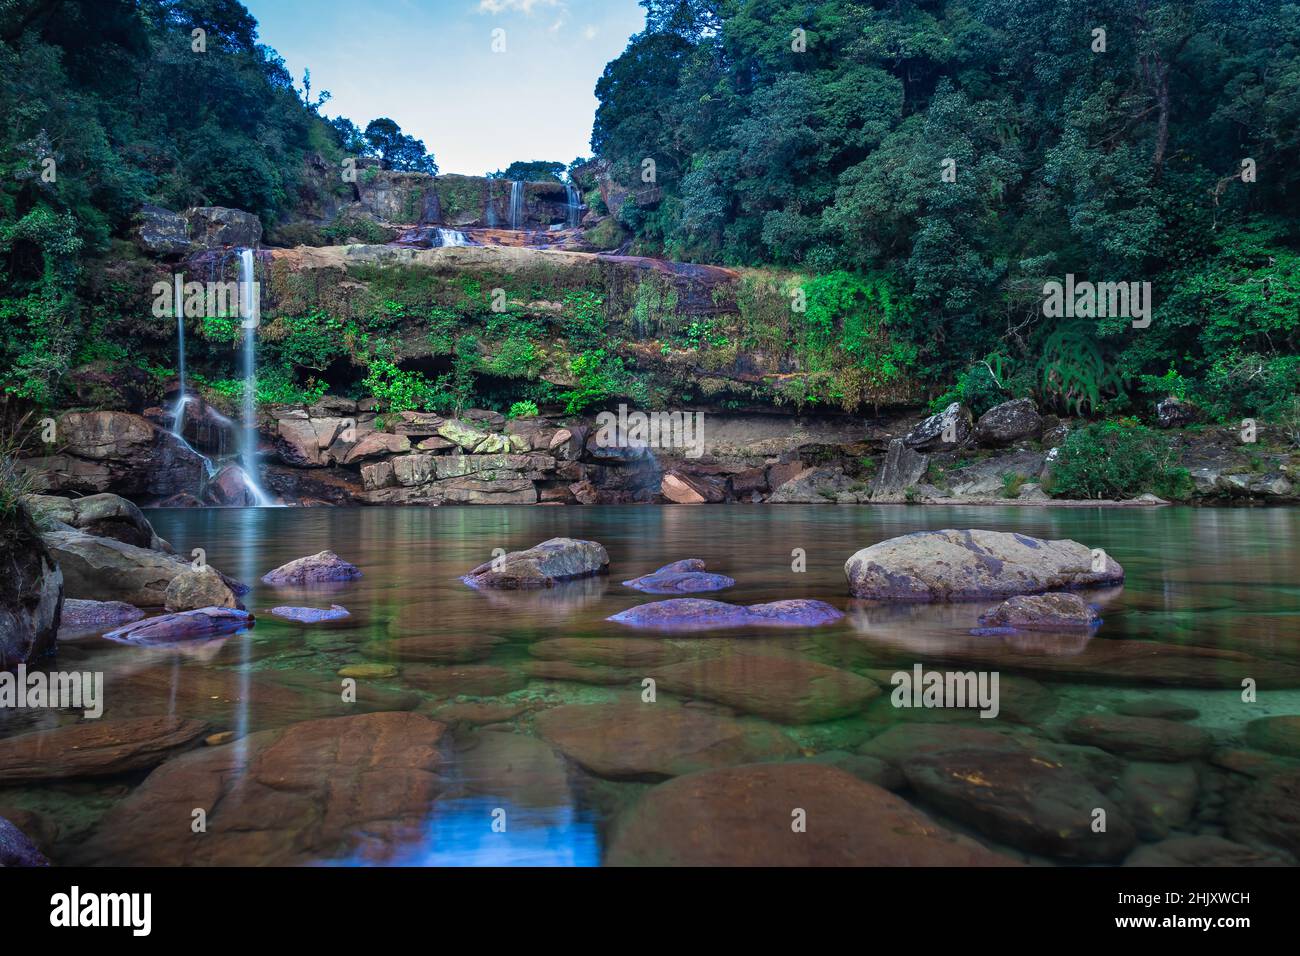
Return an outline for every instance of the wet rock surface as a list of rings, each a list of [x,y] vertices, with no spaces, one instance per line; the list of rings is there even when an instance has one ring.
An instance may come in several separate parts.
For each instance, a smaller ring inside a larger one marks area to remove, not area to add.
[[[1123,569],[1110,556],[1102,554],[1095,571],[1093,550],[1072,540],[1050,541],[1013,533],[976,530],[924,531],[889,539],[855,553],[844,565],[850,591],[855,597],[898,602],[936,602],[969,601],[1038,593],[1046,591],[1110,585],[1123,582]]]
[[[0,783],[11,784],[105,776],[156,766],[175,752],[194,744],[206,731],[207,725],[201,721],[167,717],[87,720],[51,730],[25,734],[0,740]]]
[[[623,582],[623,585],[646,593],[657,594],[676,594],[704,592],[721,590],[734,586],[736,582],[731,577],[706,571],[705,563],[698,559],[685,559],[664,566],[651,573]]]
[[[1012,597],[980,617],[980,625],[985,628],[1007,628],[1015,630],[1032,630],[1053,631],[1093,628],[1099,623],[1098,614],[1082,598],[1075,594],[1057,592],[1044,594]]]
[[[976,866],[1006,865],[1014,862],[944,828],[894,794],[835,768],[805,762],[718,769],[684,776],[656,786],[616,820],[607,862],[617,866]],[[804,810],[808,823],[806,832],[792,831],[792,807]]]
[[[274,616],[302,623],[320,623],[335,620],[340,620],[351,616],[349,611],[340,605],[335,604],[328,608],[322,608],[291,606],[278,606],[271,609],[270,613]]]
[[[560,537],[550,539],[524,551],[512,552],[476,567],[465,576],[465,582],[474,588],[491,588],[511,590],[553,587],[557,583],[593,576],[605,572],[609,563],[609,557],[604,547],[597,542]]]
[[[1080,717],[1065,726],[1064,731],[1067,741],[1089,745],[1135,760],[1169,762],[1178,762],[1200,758],[1208,754],[1213,744],[1211,736],[1200,728],[1162,719],[1103,714]]]
[[[33,867],[48,866],[49,862],[32,841],[12,821],[0,816],[0,868],[9,867]]]
[[[211,639],[252,627],[255,619],[249,612],[231,608],[210,607],[145,619],[113,630],[105,634],[105,638],[125,643],[144,645],[162,645],[180,642]]]
[[[810,627],[831,622],[843,617],[843,613],[829,604],[817,600],[795,599],[744,606],[709,600],[681,598],[640,605],[611,616],[610,621],[631,626],[678,631],[749,627]]]
[[[261,577],[264,583],[279,586],[330,584],[354,580],[362,576],[360,569],[344,560],[332,551],[326,549],[316,554],[294,560],[269,572]]]

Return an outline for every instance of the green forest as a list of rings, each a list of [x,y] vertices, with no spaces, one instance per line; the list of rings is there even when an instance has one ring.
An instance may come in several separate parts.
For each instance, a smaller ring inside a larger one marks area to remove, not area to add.
[[[591,151],[629,196],[616,213],[627,252],[688,262],[760,268],[807,277],[790,320],[807,355],[833,347],[841,379],[914,382],[934,405],[960,399],[977,414],[1006,398],[1029,395],[1070,415],[1150,417],[1153,402],[1169,395],[1197,404],[1214,420],[1295,417],[1300,366],[1300,5],[1262,0],[643,0],[647,24],[597,81]],[[329,117],[328,95],[290,74],[276,52],[258,42],[256,21],[237,0],[0,0],[0,381],[11,411],[58,404],[65,375],[89,361],[136,363],[161,376],[160,359],[132,347],[130,305],[104,264],[137,256],[127,238],[140,206],[228,206],[257,214],[270,237],[298,211],[342,190],[335,177],[312,175],[350,155],[372,156],[386,169],[436,173],[437,144],[410,138],[392,119]],[[1044,286],[1069,276],[1092,282],[1150,283],[1150,323],[1139,328],[1125,315],[1045,315]],[[494,177],[557,179],[561,164],[519,158]],[[848,405],[829,393],[804,396],[813,404]],[[455,384],[473,394],[472,373]]]

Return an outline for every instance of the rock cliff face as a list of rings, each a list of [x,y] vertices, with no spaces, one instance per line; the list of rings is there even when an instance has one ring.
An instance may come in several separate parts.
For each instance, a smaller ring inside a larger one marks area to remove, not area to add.
[[[0,516],[0,670],[9,669],[54,651],[64,595],[63,576],[53,557],[43,543],[29,513],[21,506]]]

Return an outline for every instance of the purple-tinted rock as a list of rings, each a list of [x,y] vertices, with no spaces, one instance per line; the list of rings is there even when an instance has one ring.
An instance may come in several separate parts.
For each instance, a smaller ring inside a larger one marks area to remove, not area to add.
[[[212,638],[250,627],[255,617],[246,611],[230,608],[210,607],[146,619],[106,633],[106,638],[126,643],[149,645],[166,644]]]
[[[49,862],[31,841],[9,820],[0,817],[0,867],[35,867],[48,866]]]
[[[345,561],[332,551],[326,550],[313,555],[297,559],[267,573],[262,579],[264,583],[275,585],[304,585],[350,581],[362,577],[362,572],[357,567]]]
[[[694,593],[720,590],[734,586],[736,580],[724,575],[706,572],[704,562],[699,559],[684,559],[664,566],[649,574],[623,582],[624,586],[631,587],[646,593],[659,594],[675,594]]]
[[[350,617],[348,610],[336,604],[327,609],[290,606],[277,606],[270,611],[272,615],[302,623],[316,623]]]
[[[796,627],[815,626],[839,619],[844,614],[830,605],[816,600],[796,599],[745,606],[703,599],[681,598],[640,605],[612,616],[607,620],[632,626],[679,630],[700,630],[720,628],[754,626],[789,626]]]
[[[65,599],[60,624],[60,630],[77,631],[94,629],[100,627],[125,624],[140,620],[146,615],[144,611],[128,603],[116,601],[100,601],[77,599]]]

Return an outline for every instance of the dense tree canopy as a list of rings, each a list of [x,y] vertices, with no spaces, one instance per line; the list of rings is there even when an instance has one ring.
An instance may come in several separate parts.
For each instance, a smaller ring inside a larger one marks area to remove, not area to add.
[[[1206,382],[1206,399],[1240,411],[1252,403],[1225,391],[1245,368],[1275,396],[1295,391],[1300,328],[1294,297],[1300,154],[1300,6],[1278,0],[693,0],[645,0],[647,27],[601,76],[592,145],[634,196],[621,213],[644,250],[697,261],[783,264],[814,272],[887,273],[915,300],[906,335],[921,348],[922,368],[940,381],[993,352],[1018,383],[999,382],[1013,390],[1059,386],[1075,357],[1108,370],[1111,399],[1173,373]],[[1045,319],[1041,306],[1044,281],[1070,274],[1096,281],[1152,281],[1156,319],[1145,331],[1114,321]],[[653,191],[642,175],[647,159],[654,162]]]

